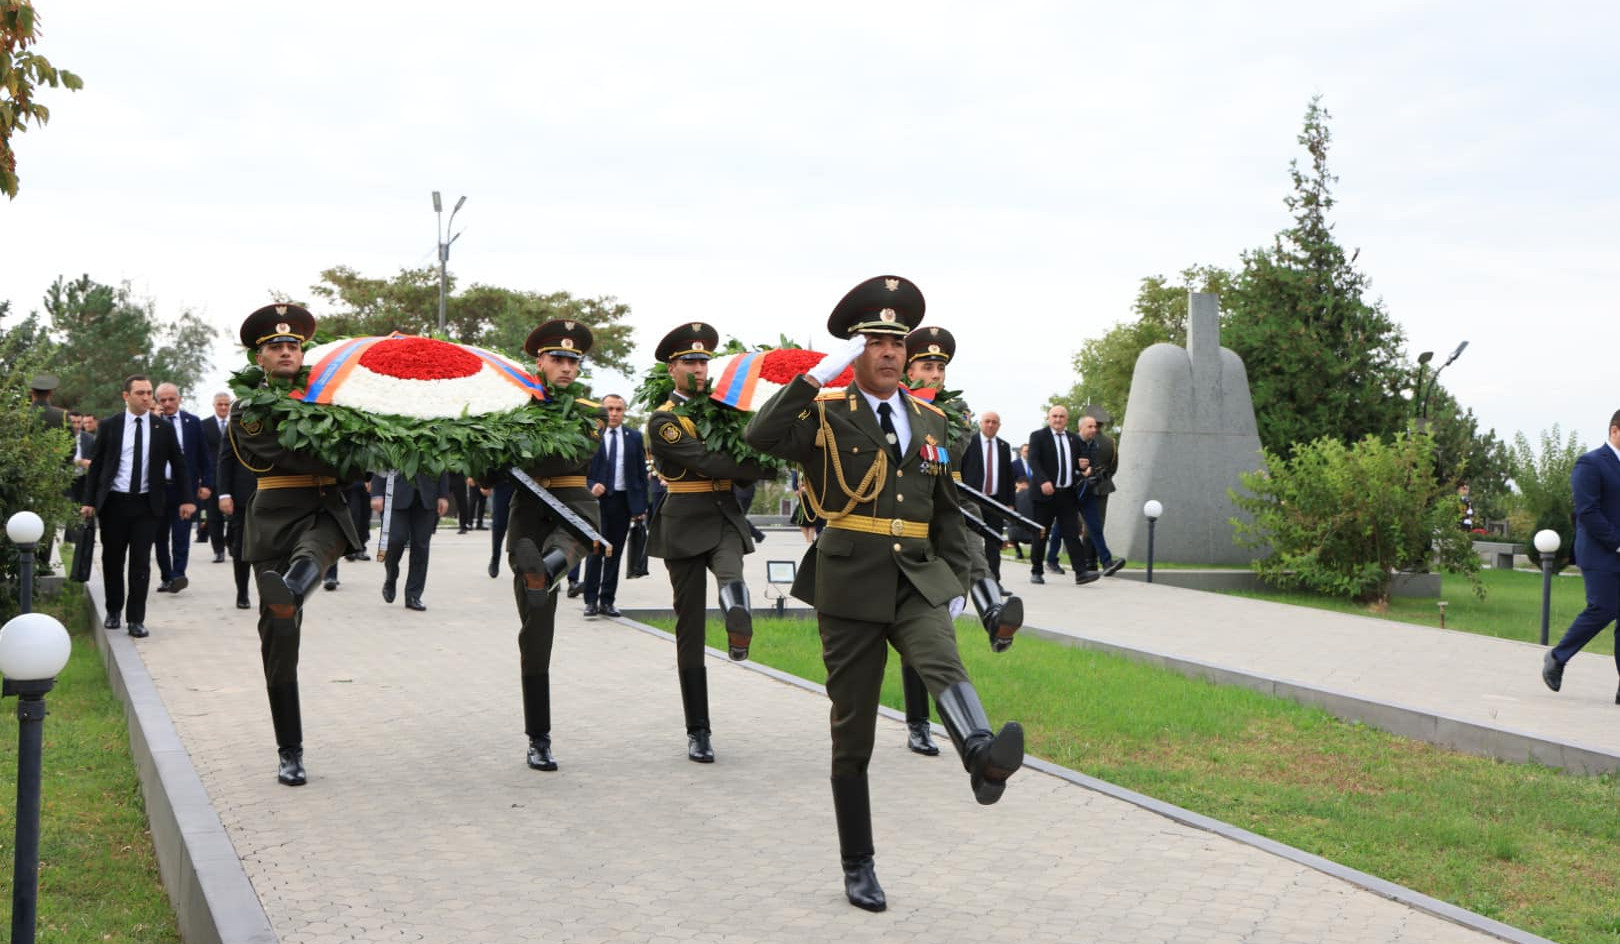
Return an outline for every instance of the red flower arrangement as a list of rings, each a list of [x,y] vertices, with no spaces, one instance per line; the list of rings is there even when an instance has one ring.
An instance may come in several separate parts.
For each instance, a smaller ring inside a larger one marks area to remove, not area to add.
[[[770,351],[765,357],[760,370],[760,378],[779,385],[786,385],[822,361],[826,355],[816,351],[789,348]],[[832,387],[845,387],[853,382],[853,370],[847,367],[839,376],[825,386]]]
[[[359,364],[374,372],[387,376],[412,380],[429,380],[452,379],[472,376],[480,371],[482,363],[477,356],[456,345],[430,338],[413,336],[389,339],[373,345],[360,357]]]

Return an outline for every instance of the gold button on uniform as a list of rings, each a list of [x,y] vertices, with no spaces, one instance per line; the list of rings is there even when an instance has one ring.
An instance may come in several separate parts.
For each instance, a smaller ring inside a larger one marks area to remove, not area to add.
[[[902,545],[896,542],[893,546],[893,550],[896,552],[900,552],[902,549]]]

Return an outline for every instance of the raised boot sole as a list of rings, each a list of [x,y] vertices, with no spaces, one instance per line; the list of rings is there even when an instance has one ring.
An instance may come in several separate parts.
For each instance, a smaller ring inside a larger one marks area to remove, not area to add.
[[[991,805],[998,801],[1004,791],[1006,780],[1022,767],[1024,756],[1024,735],[1021,725],[1014,720],[1005,724],[993,740],[983,766],[973,775],[972,783],[976,801],[982,805]]]

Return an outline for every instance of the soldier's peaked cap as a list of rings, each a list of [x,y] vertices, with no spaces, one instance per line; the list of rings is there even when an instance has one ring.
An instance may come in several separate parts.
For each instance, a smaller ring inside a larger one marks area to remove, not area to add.
[[[296,304],[278,303],[259,308],[245,319],[240,330],[240,339],[244,347],[254,349],[273,341],[294,341],[301,344],[309,342],[315,334],[316,318],[306,309]]]
[[[532,331],[525,342],[524,350],[531,356],[539,357],[547,353],[581,359],[594,343],[594,335],[586,325],[576,320],[557,319],[541,324]]]
[[[947,329],[937,326],[917,328],[909,334],[906,339],[907,357],[906,364],[919,360],[936,360],[948,363],[953,359],[956,348],[954,337]]]
[[[656,348],[656,357],[660,362],[667,363],[680,359],[697,358],[709,359],[715,352],[719,339],[717,330],[705,322],[688,322],[677,327],[665,335]]]
[[[860,334],[887,334],[904,336],[921,324],[924,318],[925,302],[920,290],[909,280],[897,276],[887,275],[866,280],[848,292],[833,310],[828,321],[828,332],[839,338],[848,338]]]

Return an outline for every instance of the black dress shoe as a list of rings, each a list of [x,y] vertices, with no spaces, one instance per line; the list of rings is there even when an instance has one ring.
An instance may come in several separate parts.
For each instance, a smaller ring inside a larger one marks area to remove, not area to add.
[[[278,783],[289,786],[297,786],[304,785],[307,780],[306,773],[302,761],[302,748],[284,748],[278,750]]]
[[[457,534],[467,534],[470,529],[463,527],[458,529]]]
[[[908,722],[908,749],[915,753],[926,756],[937,756],[941,751],[931,737],[931,731],[929,722],[925,721]]]
[[[386,603],[393,603],[396,595],[395,585],[391,582],[386,582],[382,585],[381,592],[382,597]]]
[[[328,577],[323,582],[324,591],[335,591],[340,584],[339,580],[334,577]]]
[[[598,607],[600,615],[612,618],[617,618],[622,616],[621,612],[611,604],[603,604]]]
[[[582,582],[578,583],[573,583],[569,585],[566,592],[566,596],[571,599],[576,598],[584,593],[585,588]]]
[[[530,737],[526,760],[529,767],[536,770],[547,771],[554,771],[559,768],[551,750],[549,737]]]
[[[1105,577],[1111,577],[1126,566],[1127,561],[1123,558],[1119,558],[1113,560],[1102,568],[1101,574]]]
[[[105,629],[113,630],[121,627],[121,623],[120,616],[116,614],[111,614],[105,617],[103,625]]]
[[[1560,691],[1564,665],[1557,661],[1552,650],[1548,650],[1544,657],[1542,673],[1542,678],[1547,687],[1555,692]],[[1617,703],[1620,703],[1620,696],[1617,696]]]
[[[169,592],[178,593],[190,586],[188,578],[182,575],[174,578],[169,585]]]
[[[163,593],[172,592],[173,586],[173,582],[168,580],[162,580],[156,590],[156,592]]]
[[[237,609],[249,609],[253,607],[246,593],[239,593],[235,604]]]
[[[705,729],[688,733],[688,760],[699,763],[712,763],[716,760],[712,748],[710,732]]]
[[[1064,574],[1063,568],[1055,561],[1050,561],[1045,564],[1045,567],[1053,573],[1060,576]]]
[[[842,860],[847,898],[852,905],[871,912],[881,912],[886,910],[886,898],[875,876],[873,857],[869,854]]]
[[[216,563],[224,563],[226,559],[224,552],[219,552],[214,555],[213,562]]]
[[[1099,580],[1104,575],[1097,571],[1082,571],[1075,574],[1075,581],[1076,585],[1084,585]]]
[[[1044,584],[1045,582],[1043,575],[1038,573],[1031,574],[1031,583],[1036,584]]]
[[[407,609],[415,611],[425,611],[426,607],[419,598],[407,596],[404,604]]]
[[[585,618],[593,618],[599,615],[599,609],[597,605],[593,604],[588,604],[584,607],[583,614]]]
[[[488,574],[493,579],[499,577],[500,567],[498,553],[493,554],[488,565]]]
[[[128,626],[127,632],[131,637],[142,638],[149,636],[149,632],[145,627],[143,623],[135,622],[131,622]]]

